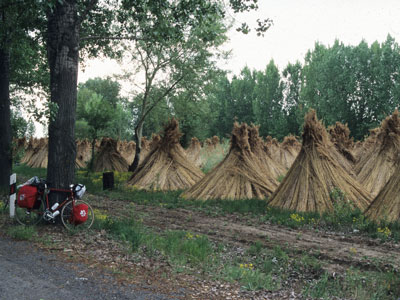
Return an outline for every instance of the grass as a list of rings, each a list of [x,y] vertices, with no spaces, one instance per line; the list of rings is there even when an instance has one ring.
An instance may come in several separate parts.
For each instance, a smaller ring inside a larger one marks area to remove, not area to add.
[[[243,252],[237,253],[238,249],[233,246],[212,242],[205,236],[186,231],[169,231],[157,233],[144,226],[136,216],[130,219],[116,219],[107,217],[96,224],[97,228],[106,230],[113,238],[129,243],[132,251],[156,260],[167,260],[176,272],[183,272],[230,282],[238,282],[244,290],[264,290],[275,291],[280,289],[289,282],[296,282],[302,289],[303,296],[313,299],[329,299],[334,296],[355,299],[395,299],[400,296],[400,276],[393,270],[377,272],[367,271],[355,268],[349,268],[345,273],[333,276],[323,269],[323,264],[316,258],[305,253],[301,254],[294,254],[291,250],[276,246],[272,249],[266,248],[259,242],[254,243]]]
[[[7,235],[15,239],[20,240],[30,240],[34,238],[37,234],[36,228],[31,226],[26,226],[21,225],[17,226],[9,227],[7,230]]]
[[[195,201],[197,200],[184,199],[180,197],[181,191],[173,191],[167,192],[157,191],[149,192],[132,187],[126,187],[125,183],[129,177],[129,173],[114,172],[115,186],[113,190],[102,191],[102,173],[91,173],[84,170],[78,170],[76,176],[76,181],[86,185],[87,189],[90,193],[111,198],[143,205],[148,205],[157,206],[169,209],[183,208],[202,211],[209,215],[217,216],[221,215],[232,214],[250,215],[251,217],[256,218],[261,222],[269,222],[273,224],[283,225],[294,229],[305,228],[317,230],[322,230],[337,231],[349,233],[357,233],[365,234],[372,238],[379,239],[383,241],[392,240],[396,242],[400,241],[400,222],[389,223],[383,220],[378,224],[365,218],[360,210],[356,208],[350,203],[345,201],[344,197],[339,189],[332,189],[331,196],[335,201],[333,213],[326,213],[321,215],[317,213],[303,213],[285,210],[268,206],[266,201],[257,199],[249,199],[237,201],[221,200]],[[24,174],[25,179],[35,176],[45,177],[46,170],[30,168],[23,165],[13,167],[16,174]]]
[[[266,248],[260,241],[251,245],[244,252],[232,246],[210,241],[207,237],[186,231],[166,231],[159,233],[147,228],[133,212],[131,218],[117,219],[97,210],[94,229],[103,229],[115,239],[128,244],[132,252],[157,260],[168,261],[176,272],[184,272],[239,283],[245,290],[278,290],[290,282],[297,282],[305,298],[320,299],[328,299],[333,297],[357,299],[396,299],[400,297],[400,277],[396,270],[368,271],[350,267],[346,272],[334,276],[324,270],[324,265],[317,257],[302,253],[296,253],[285,247]],[[265,223],[278,224],[297,229],[325,230],[352,233],[358,232],[383,241],[391,240],[400,241],[400,224],[383,221],[379,224],[369,221],[350,203],[345,201],[339,190],[333,190],[331,196],[335,201],[333,212],[324,214],[288,211],[268,206],[266,201],[253,199],[237,201],[216,200],[208,201],[193,201],[180,198],[181,191],[169,192],[149,192],[125,187],[124,183],[129,174],[123,173],[115,173],[116,188],[112,190],[102,191],[101,174],[77,171],[77,182],[85,184],[90,193],[138,204],[163,207],[167,209],[184,208],[191,210],[199,210],[211,215],[237,214]],[[31,239],[35,234],[35,229],[29,227],[9,229],[9,235],[21,239]],[[35,175],[45,177],[45,169],[33,169],[18,165],[13,170],[29,178]]]
[[[229,150],[230,145],[230,141],[227,139],[223,139],[223,140],[218,147],[219,150],[210,152],[206,150],[206,147],[201,149],[200,152],[200,156],[202,160],[206,162],[202,168],[202,171],[207,174],[209,172],[219,163],[224,159]]]
[[[400,278],[397,273],[393,271],[381,272],[362,271],[355,268],[349,268],[344,275],[334,276],[327,273],[309,283],[303,290],[303,295],[306,297],[310,297],[313,299],[329,299],[333,296],[340,298],[361,299],[397,299],[400,295]]]

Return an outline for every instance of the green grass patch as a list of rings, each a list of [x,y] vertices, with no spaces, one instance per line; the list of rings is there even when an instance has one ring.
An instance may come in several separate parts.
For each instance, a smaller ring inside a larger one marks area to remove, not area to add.
[[[33,168],[29,167],[24,164],[20,164],[18,165],[14,165],[12,171],[12,172],[17,174],[17,182],[21,183],[26,181],[26,179],[29,179],[35,176],[37,176],[40,178],[46,178],[47,173],[47,169],[43,168]],[[22,177],[22,181],[21,179],[20,177]]]
[[[37,234],[36,228],[32,226],[26,226],[21,225],[17,226],[12,226],[7,229],[7,235],[15,239],[22,240],[30,240],[36,236]]]
[[[303,295],[308,298],[317,299],[329,299],[333,296],[339,298],[367,300],[368,299],[397,299],[400,295],[400,279],[399,274],[393,271],[383,272],[375,272],[363,271],[353,268],[349,268],[345,274],[335,276],[325,273],[317,279],[306,285],[303,291]]]
[[[227,200],[210,200],[206,201],[186,199],[181,198],[182,191],[172,191],[168,192],[156,191],[151,192],[140,190],[133,186],[126,186],[126,182],[130,176],[130,173],[114,172],[115,186],[113,190],[102,191],[102,173],[92,173],[85,170],[78,170],[76,176],[76,182],[85,184],[89,193],[138,204],[157,206],[169,209],[183,208],[202,211],[209,215],[216,216],[236,213],[246,215],[246,217],[257,219],[261,222],[269,222],[275,224],[287,226],[295,229],[304,228],[352,233],[360,233],[385,241],[392,240],[398,242],[400,238],[400,222],[389,223],[383,220],[378,224],[365,218],[361,211],[345,200],[344,194],[338,189],[333,189],[330,196],[334,202],[334,211],[320,215],[316,213],[303,213],[285,210],[268,206],[267,201],[256,199],[237,200],[233,201]],[[14,171],[22,175],[26,179],[36,176],[46,177],[46,169],[30,168],[24,165],[14,166]]]

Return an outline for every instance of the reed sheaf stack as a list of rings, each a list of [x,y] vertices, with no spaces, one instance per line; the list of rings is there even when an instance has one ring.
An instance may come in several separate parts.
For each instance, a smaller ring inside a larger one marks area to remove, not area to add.
[[[373,151],[371,151],[366,155],[362,157],[355,167],[355,171],[357,175],[357,180],[374,196],[376,196],[388,181],[395,171],[398,156],[400,152],[400,119],[398,109],[394,113],[383,120],[378,136],[375,138],[379,141],[374,144],[380,145]]]
[[[135,149],[136,145],[135,142],[131,141],[122,141],[120,144],[118,149],[122,156],[128,163],[129,165],[133,162],[135,154]]]
[[[276,187],[273,189],[276,189],[278,183],[276,179],[282,176],[286,173],[286,169],[278,162],[272,159],[266,146],[263,141],[259,135],[259,126],[252,125],[251,127],[248,127],[249,143],[251,151],[254,155],[256,159],[260,160],[260,167],[267,178],[274,186],[276,183]]]
[[[270,205],[286,209],[300,211],[314,211],[318,212],[333,211],[335,198],[332,196],[334,191],[340,190],[348,201],[350,201],[357,207],[363,211],[367,208],[371,201],[371,196],[341,165],[337,160],[337,156],[341,156],[330,141],[327,131],[318,119],[314,110],[310,110],[305,117],[302,139],[302,147],[300,152],[287,174],[278,188],[271,197]]]
[[[139,165],[143,162],[149,153],[150,151],[150,143],[144,135],[142,138],[141,136],[141,145],[140,156]]]
[[[400,161],[397,161],[396,166],[396,170],[385,185],[381,190],[368,208],[365,214],[367,217],[375,221],[384,220],[387,222],[391,222],[400,221]]]
[[[27,166],[34,168],[47,168],[48,160],[48,139],[46,138],[40,138],[37,142],[32,145],[34,145],[33,150],[28,160],[25,162]]]
[[[195,137],[193,137],[189,146],[186,150],[186,154],[189,160],[193,162],[197,167],[200,167],[201,166],[203,162],[200,153],[201,155],[201,149],[202,149],[200,141]]]
[[[76,168],[85,168],[90,160],[92,156],[92,154],[91,143],[86,139],[82,140],[77,140],[76,143],[76,151],[77,151],[75,163]]]
[[[127,172],[129,166],[127,161],[126,161],[118,150],[118,145],[117,141],[111,138],[102,138],[100,146],[100,151],[95,157],[93,169],[95,172],[110,171]]]
[[[269,149],[267,150],[267,154],[271,156],[272,159],[276,162],[282,163],[280,161],[281,158],[280,155],[280,146],[278,140],[275,138],[270,137],[272,136],[267,136],[265,140],[265,149]]]
[[[260,163],[260,158],[255,155],[251,150],[249,142],[249,127],[245,124],[241,124],[235,123],[232,132],[229,151],[226,157],[212,170],[201,180],[183,194],[183,198],[204,200],[211,199],[224,199],[235,200],[257,198],[264,199],[272,193],[278,185],[275,178],[266,176]]]
[[[156,149],[161,140],[161,136],[158,134],[154,134],[153,132],[152,137],[152,138],[150,142],[149,143],[149,153],[153,151],[155,149]]]
[[[357,141],[354,146],[353,153],[357,162],[361,160],[363,156],[364,157],[367,156],[371,153],[369,152],[375,151],[380,147],[380,143],[377,137],[378,137],[379,134],[381,129],[380,127],[372,129],[371,130],[370,128],[368,137],[365,138],[364,141]]]
[[[295,160],[301,149],[301,145],[295,137],[291,135],[287,136],[286,136],[280,146],[279,152],[280,154],[280,163],[287,169],[289,169]]]
[[[334,126],[328,127],[328,131],[330,136],[331,141],[339,152],[352,164],[356,164],[356,158],[352,151],[354,147],[354,143],[353,138],[350,138],[350,131],[347,125],[340,122],[336,122]]]
[[[161,139],[151,147],[153,148],[128,181],[127,185],[132,185],[140,189],[151,190],[175,190],[186,189],[190,187],[196,182],[200,180],[204,175],[200,169],[194,165],[194,163],[188,160],[185,152],[179,142],[181,135],[178,123],[176,119],[172,119],[165,127]]]
[[[37,140],[33,138],[30,138],[26,146],[24,155],[21,160],[21,163],[26,164],[30,159],[34,153],[35,149],[37,145]]]

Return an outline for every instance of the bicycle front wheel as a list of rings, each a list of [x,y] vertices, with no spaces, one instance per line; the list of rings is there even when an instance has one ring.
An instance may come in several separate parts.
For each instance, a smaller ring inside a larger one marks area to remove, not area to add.
[[[77,230],[86,230],[90,228],[93,224],[94,220],[94,213],[92,208],[91,205],[86,202],[82,200],[71,200],[64,205],[61,211],[61,219],[63,224],[65,228],[72,231]],[[88,206],[88,210],[87,214],[88,216],[87,221],[83,223],[78,225],[74,224],[73,219],[73,206],[79,205],[80,204],[84,204]]]
[[[15,218],[20,225],[30,226],[38,224],[41,220],[43,216],[44,210],[44,205],[43,201],[40,200],[35,203],[35,207],[31,209],[19,207],[16,203],[15,208]]]

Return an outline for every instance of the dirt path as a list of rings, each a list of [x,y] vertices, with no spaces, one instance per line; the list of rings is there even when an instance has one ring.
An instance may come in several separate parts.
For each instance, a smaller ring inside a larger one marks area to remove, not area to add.
[[[115,299],[122,300],[135,299],[139,300],[150,299],[156,300],[169,299],[177,299],[163,295],[159,293],[142,291],[132,284],[122,285],[118,284],[113,276],[104,272],[99,273],[96,269],[90,268],[84,264],[74,263],[68,263],[49,253],[40,251],[28,242],[15,241],[0,236],[0,267],[2,279],[0,281],[0,299],[43,300],[51,299],[64,300],[69,300],[73,299],[80,300],[108,300]]]
[[[312,230],[302,229],[296,230],[281,226],[270,224],[246,225],[246,221],[235,215],[223,217],[209,217],[202,213],[183,209],[167,209],[151,206],[134,205],[136,213],[144,214],[143,220],[144,224],[158,230],[184,230],[206,235],[213,240],[243,245],[249,245],[257,241],[261,242],[267,247],[271,248],[277,245],[291,250],[295,253],[302,253],[306,252],[327,262],[325,268],[333,272],[353,265],[367,269],[373,269],[386,267],[400,269],[400,245],[393,243],[381,243],[377,240],[357,235],[347,235],[336,233],[317,232]],[[98,201],[94,204],[99,208],[107,210],[111,213],[118,211],[123,214],[127,206],[126,202],[113,201],[111,206]]]

